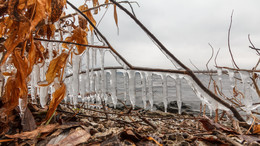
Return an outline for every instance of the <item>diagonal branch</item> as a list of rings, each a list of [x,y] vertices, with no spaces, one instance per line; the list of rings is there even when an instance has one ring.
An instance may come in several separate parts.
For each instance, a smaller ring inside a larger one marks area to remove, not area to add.
[[[245,121],[236,109],[231,105],[223,100],[219,97],[217,96],[204,86],[202,83],[196,76],[192,71],[191,69],[190,69],[186,66],[179,60],[163,45],[148,29],[133,15],[126,9],[121,5],[114,0],[109,0],[112,2],[116,5],[128,15],[137,23],[145,33],[155,42],[158,47],[160,47],[161,51],[167,55],[177,63],[184,69],[186,70],[188,75],[196,82],[199,87],[211,97],[215,100],[220,103],[227,108],[231,110],[236,118],[240,121]]]

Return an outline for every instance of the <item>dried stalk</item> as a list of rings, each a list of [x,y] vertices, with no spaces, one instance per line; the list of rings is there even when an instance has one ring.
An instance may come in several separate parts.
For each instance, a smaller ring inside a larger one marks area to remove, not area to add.
[[[230,36],[232,24],[232,20],[233,14],[234,11],[233,10],[231,16],[230,25],[228,31],[228,46],[230,55],[233,63],[236,67],[238,70],[239,68],[236,63],[233,56],[231,49],[230,40]]]

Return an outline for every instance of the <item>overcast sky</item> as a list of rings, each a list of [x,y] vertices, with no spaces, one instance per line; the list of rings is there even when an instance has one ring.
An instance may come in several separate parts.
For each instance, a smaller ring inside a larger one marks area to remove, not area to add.
[[[211,54],[211,49],[208,43],[211,43],[215,49],[215,53],[220,47],[220,52],[217,59],[218,65],[232,67],[231,59],[228,51],[227,40],[228,29],[232,10],[234,10],[232,30],[231,31],[231,45],[234,57],[239,67],[244,68],[252,68],[256,63],[259,57],[253,50],[249,49],[249,43],[247,38],[247,34],[251,34],[251,38],[256,47],[260,47],[260,0],[195,0],[136,0],[140,6],[133,4],[134,10],[137,17],[170,51],[186,65],[194,69],[189,60],[190,60],[198,67],[204,69],[207,62]],[[98,27],[108,39],[113,47],[125,58],[132,64],[136,66],[143,66],[161,68],[174,68],[166,58],[141,29],[122,11],[118,9],[119,35],[118,35],[116,26],[113,20],[113,8],[111,5],[104,18]],[[96,20],[100,20],[100,16],[95,16]],[[110,62],[110,58],[107,58],[106,62]],[[125,7],[129,8],[128,4],[124,4]],[[98,14],[104,14],[103,10]],[[213,60],[210,66],[213,67]],[[75,3],[78,7],[80,3]]]

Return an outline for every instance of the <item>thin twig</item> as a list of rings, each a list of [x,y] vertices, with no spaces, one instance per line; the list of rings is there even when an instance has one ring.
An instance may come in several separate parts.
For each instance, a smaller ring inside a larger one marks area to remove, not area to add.
[[[101,7],[113,4],[114,3],[105,3],[107,4],[103,3],[105,4],[101,4],[95,7],[89,8],[81,12],[85,12],[93,10],[98,9]],[[73,13],[71,14],[70,14],[60,17],[60,20],[66,19],[72,17],[76,15],[78,15],[78,13]],[[118,3],[127,3],[131,5],[131,3],[135,3],[139,6],[137,2],[135,1],[130,1],[132,2],[126,1],[122,1]]]
[[[71,44],[76,45],[89,47],[94,48],[99,48],[110,49],[110,48],[106,46],[102,46],[90,45],[82,44],[71,42],[63,41],[55,40],[51,40],[38,38],[34,38],[34,40],[42,41],[49,42],[63,43],[67,44]]]
[[[239,68],[236,63],[233,56],[231,49],[230,40],[230,36],[232,24],[232,19],[234,10],[233,10],[231,15],[230,26],[229,24],[228,35],[228,47],[231,58],[233,63],[238,70]]]

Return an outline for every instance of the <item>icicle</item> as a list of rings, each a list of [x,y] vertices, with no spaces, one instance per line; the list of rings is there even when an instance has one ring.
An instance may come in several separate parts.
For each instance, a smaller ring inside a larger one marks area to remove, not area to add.
[[[53,58],[53,44],[54,43],[50,42],[48,47],[48,51],[49,55],[48,53],[49,57],[49,61],[51,61]]]
[[[39,81],[39,77],[40,71],[38,70],[40,70],[38,66],[39,65],[34,65],[31,75],[31,95],[32,103],[36,104],[37,102],[36,103],[37,91],[37,82]]]
[[[40,87],[40,96],[39,94],[40,98],[40,103],[43,108],[46,106],[48,95],[48,87]],[[41,81],[44,81],[45,79],[45,73],[47,69],[47,67],[46,62],[40,70],[40,77]]]
[[[206,104],[209,108],[211,110],[221,109],[222,110],[229,111],[229,109],[225,107],[225,106],[218,102],[214,99],[211,97],[197,85],[197,83],[193,81],[193,79],[189,76],[184,76],[184,78],[187,82],[188,84],[192,89],[200,100]]]
[[[104,65],[105,51],[107,50],[102,49],[98,50],[100,51],[101,68],[101,99],[105,101],[105,103],[107,102],[106,87],[106,75],[104,69]]]
[[[131,70],[126,71],[128,72],[129,78],[129,92],[130,102],[132,105],[134,109],[135,107],[136,98],[135,100],[136,97],[134,96],[136,96],[135,85],[135,71]]]
[[[117,89],[117,83],[116,70],[110,70],[110,79],[111,91],[111,95],[112,101],[114,108],[116,108],[117,102],[117,92],[116,87]]]
[[[81,79],[79,79],[80,83],[79,81],[80,85],[80,95],[83,103],[84,101],[85,103],[85,99],[86,85],[86,78],[85,80],[86,75],[84,74],[80,74],[79,78]]]
[[[126,70],[130,68],[117,56],[114,52],[110,50],[110,52],[114,57],[119,64]]]
[[[151,112],[153,109],[153,85],[152,74],[153,73],[149,72],[147,74],[148,90],[148,95],[147,95],[149,99],[150,107]]]
[[[24,114],[26,110],[27,104],[27,99],[25,98],[26,99],[19,98],[19,105],[18,103],[20,111],[20,116],[22,120],[21,124],[24,125],[25,124],[23,118],[24,120]]]
[[[164,72],[161,76],[162,78],[163,93],[163,100],[165,111],[166,113],[167,111],[168,97],[168,93],[167,80],[167,76]],[[180,111],[179,112],[180,114]]]
[[[178,113],[181,114],[182,100],[182,96],[181,87],[182,89],[181,84],[181,78],[178,76],[177,75],[176,82],[176,95],[177,99]]]
[[[229,77],[231,84],[231,88],[233,89],[235,85],[234,84],[235,81],[234,76],[234,70],[229,69],[227,70],[228,72]]]
[[[89,49],[87,49],[86,52],[85,56],[86,58],[86,71],[85,75],[86,85],[86,91],[89,95],[90,91],[90,76],[89,72],[90,60],[89,53]]]
[[[101,98],[100,97],[101,95],[100,90],[101,92],[100,85],[100,74],[102,74],[98,71],[97,70],[95,80],[95,84],[96,98],[96,102],[97,104],[101,104]]]
[[[252,98],[250,84],[250,76],[249,72],[245,71],[239,71],[242,81],[243,85],[243,91],[244,99],[243,97],[242,102],[245,106],[245,109],[248,114],[252,113],[251,112],[251,107],[253,103]]]
[[[184,69],[174,60],[162,49],[160,49],[162,48],[158,46],[158,47],[161,51],[172,63],[176,68],[176,69],[180,70]]]
[[[142,87],[142,96],[143,106],[145,110],[146,108],[146,100],[147,96],[146,89],[146,74],[143,72],[141,72],[140,75],[141,75]]]
[[[81,57],[77,55],[73,54],[72,61],[73,74],[72,79],[73,77],[72,82],[72,86],[73,98],[73,102],[74,106],[78,104],[78,100],[79,88],[79,70]]]
[[[218,80],[221,81],[222,79],[222,68],[217,68]]]

